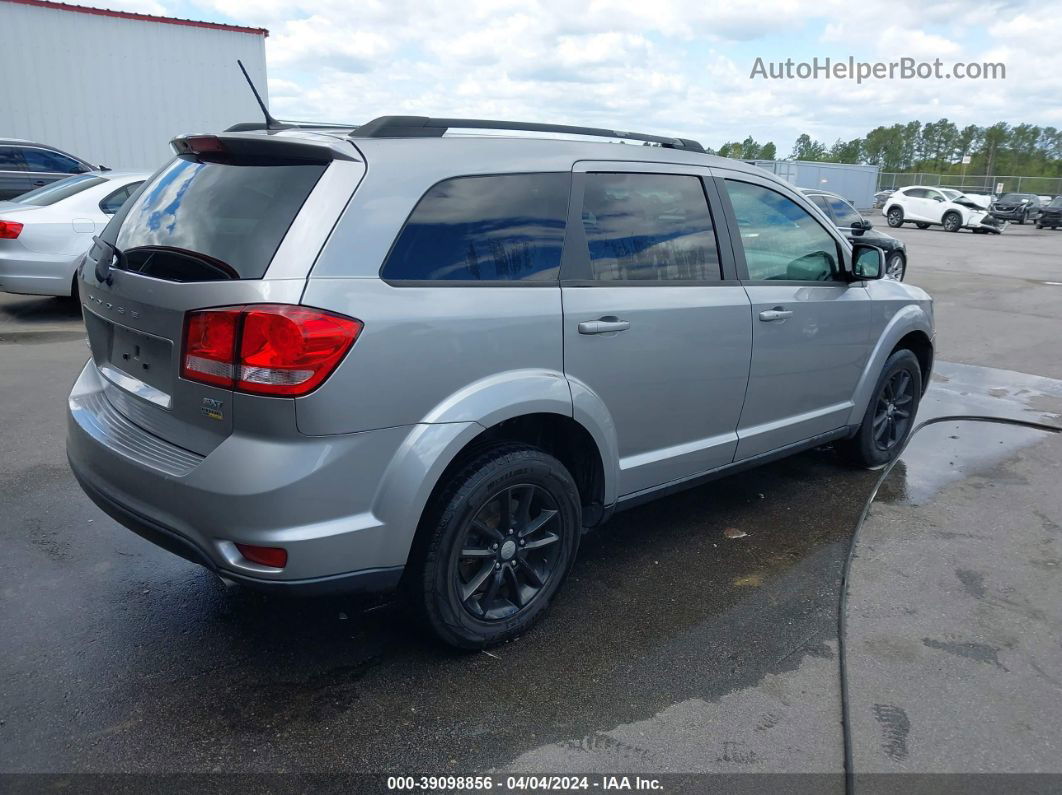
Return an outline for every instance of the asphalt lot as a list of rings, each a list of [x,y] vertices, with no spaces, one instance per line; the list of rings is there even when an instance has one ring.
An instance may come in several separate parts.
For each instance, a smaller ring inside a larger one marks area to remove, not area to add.
[[[842,770],[837,630],[840,577],[854,528],[879,475],[843,468],[828,450],[818,450],[629,511],[585,539],[572,577],[547,617],[531,634],[489,653],[459,654],[438,648],[411,629],[399,601],[323,599],[289,601],[225,589],[209,574],[152,546],[119,527],[84,498],[67,469],[63,447],[64,396],[86,356],[76,308],[68,301],[0,295],[0,500],[0,572],[0,772],[349,771],[463,773],[482,770],[803,772],[836,773]],[[1057,424],[1062,408],[1062,326],[1056,313],[1062,281],[1062,233],[1012,226],[1001,238],[901,228],[911,259],[907,278],[937,297],[938,370],[920,416],[990,412]],[[993,540],[1020,539],[1026,566],[1036,566],[1038,598],[1062,603],[1057,573],[1059,505],[1032,472],[1058,459],[1042,433],[998,426],[965,426],[913,443],[881,491],[883,509],[910,511],[941,504],[960,506],[935,518],[920,514],[904,522],[930,521],[943,533],[923,554],[955,555],[944,521],[988,498],[1003,512],[1013,503],[1015,523],[1006,533],[985,534],[977,554],[983,598],[973,614],[932,630],[935,643],[1015,648],[968,637],[993,598],[1021,601],[1002,588],[1023,587],[1021,561],[1008,563],[1007,579],[993,570]],[[863,703],[855,737],[867,770],[939,769],[948,759],[910,753],[927,728],[899,698]],[[1034,667],[996,656],[1010,677],[1001,693],[1056,697],[1062,669],[1057,653],[1057,615],[1041,608],[1041,620],[1026,627]],[[863,583],[853,614],[875,615],[898,586],[913,604],[937,604],[939,592],[957,581],[900,575]],[[1029,719],[1022,738],[1032,738],[1017,769],[1057,770],[1062,748],[1057,722]],[[890,668],[890,645],[868,648],[848,646],[867,665],[852,670],[868,688],[901,688],[911,669]],[[964,720],[952,755],[992,745],[1012,725]],[[919,655],[927,681],[941,666]],[[960,714],[965,702],[954,697],[940,709]],[[890,627],[894,639],[905,630],[901,612]],[[1004,472],[1006,488],[988,488]],[[1032,509],[1048,518],[1032,527]],[[887,531],[867,532],[880,545]]]

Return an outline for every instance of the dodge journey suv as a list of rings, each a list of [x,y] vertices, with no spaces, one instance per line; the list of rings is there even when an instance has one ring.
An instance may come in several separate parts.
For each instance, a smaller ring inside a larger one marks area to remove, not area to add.
[[[473,649],[521,634],[546,609],[573,565],[582,532],[643,501],[830,441],[857,466],[877,467],[897,456],[911,428],[933,361],[932,299],[916,287],[885,278],[882,250],[847,240],[803,194],[759,168],[706,154],[695,141],[583,128],[473,120],[384,117],[352,130],[240,126],[224,133],[174,139],[175,157],[141,187],[101,233],[80,267],[79,287],[92,355],[69,396],[68,453],[74,473],[91,499],[129,529],[233,582],[284,592],[404,589],[427,626],[446,643]],[[508,130],[550,132],[553,138],[518,136]],[[634,147],[592,137],[634,139]]]

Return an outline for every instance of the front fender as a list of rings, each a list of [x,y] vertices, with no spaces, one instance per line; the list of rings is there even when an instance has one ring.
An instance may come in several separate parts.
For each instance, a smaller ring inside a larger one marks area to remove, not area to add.
[[[899,309],[891,318],[882,332],[870,356],[854,392],[853,405],[847,424],[852,427],[861,423],[871,399],[879,376],[886,361],[899,341],[908,334],[918,331],[924,333],[932,342],[933,338],[933,327],[931,318],[925,308],[917,304],[908,304]]]

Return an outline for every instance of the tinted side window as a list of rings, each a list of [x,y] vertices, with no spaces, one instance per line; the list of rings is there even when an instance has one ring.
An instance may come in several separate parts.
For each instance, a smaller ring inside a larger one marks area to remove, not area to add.
[[[56,152],[29,147],[23,149],[23,155],[30,171],[39,172],[66,173],[83,173],[85,169],[77,161]]]
[[[727,180],[728,191],[735,213],[751,280],[829,281],[839,277],[840,272],[837,242],[810,214],[790,199],[773,190],[749,183]]]
[[[711,217],[701,181],[693,176],[640,173],[592,173],[587,175],[582,212],[582,220],[587,242],[592,276],[597,281],[663,281],[680,280],[717,281],[721,278],[717,246]]]
[[[420,199],[399,235],[382,269],[382,277],[389,280],[548,281],[558,279],[567,212],[570,178],[568,173],[542,173],[452,178],[435,185]]]
[[[0,170],[21,171],[25,170],[25,164],[19,150],[13,147],[6,147],[0,146]]]
[[[821,210],[829,219],[831,215],[826,202],[826,197],[820,194],[813,194],[807,197],[807,198]]]
[[[827,197],[826,201],[838,226],[843,227],[850,227],[854,224],[862,220],[860,214],[849,204],[843,200],[831,197]]]
[[[100,201],[99,206],[102,212],[106,214],[113,214],[117,212],[130,196],[139,186],[142,182],[134,182],[115,191]]]
[[[903,192],[901,194],[911,198],[928,198],[928,191],[922,189],[916,188],[914,189],[910,189]]]

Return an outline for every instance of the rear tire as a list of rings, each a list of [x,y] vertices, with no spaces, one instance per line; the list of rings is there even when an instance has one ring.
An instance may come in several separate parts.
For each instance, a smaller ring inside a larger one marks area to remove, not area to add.
[[[432,633],[444,643],[463,649],[479,649],[509,640],[527,631],[545,611],[570,570],[576,556],[581,530],[581,506],[578,490],[568,470],[557,459],[537,449],[517,444],[491,448],[466,463],[444,483],[427,509],[419,532],[423,534],[410,564],[414,606]]]
[[[961,229],[962,223],[962,217],[956,212],[950,211],[945,214],[942,220],[944,230],[948,232],[957,232]]]
[[[898,228],[902,226],[904,222],[904,214],[903,209],[897,206],[893,206],[888,211],[886,216],[888,225],[893,228]]]
[[[887,464],[898,455],[913,428],[917,410],[922,392],[922,377],[918,358],[908,349],[899,349],[889,357],[876,384],[870,403],[856,434],[838,445],[838,450],[848,462],[858,467],[873,468]]]

